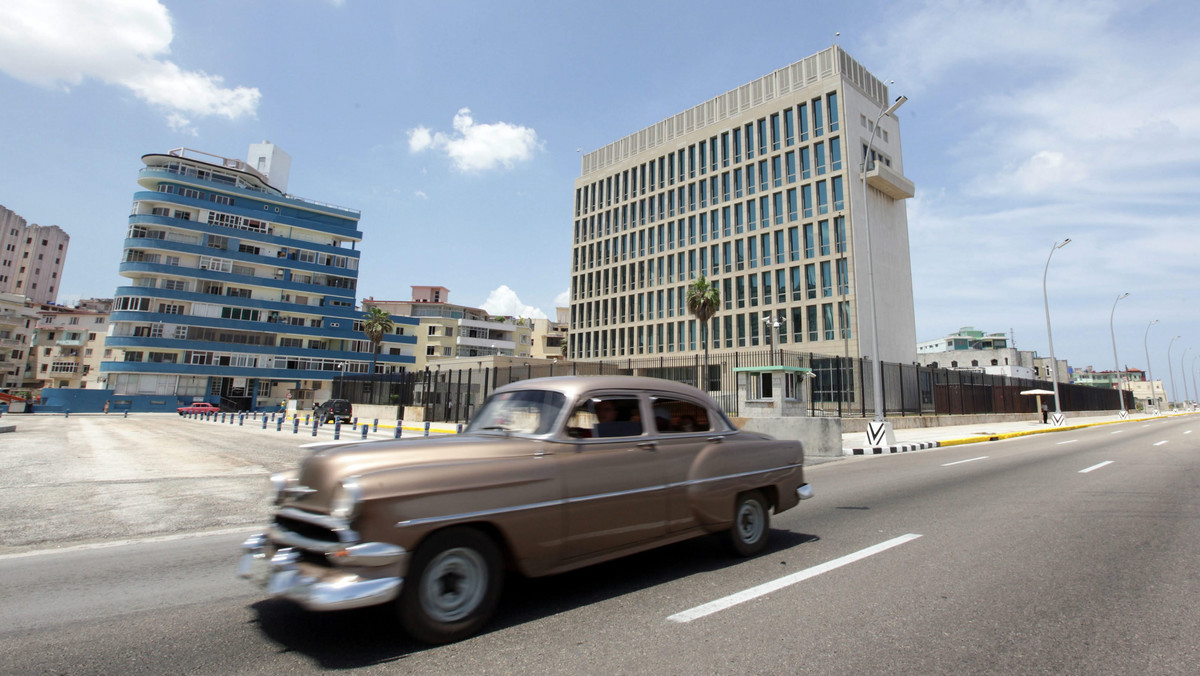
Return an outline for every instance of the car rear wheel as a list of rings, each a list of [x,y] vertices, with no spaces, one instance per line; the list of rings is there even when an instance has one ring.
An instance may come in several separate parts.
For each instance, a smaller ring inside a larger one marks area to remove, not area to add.
[[[761,492],[756,490],[740,494],[735,502],[734,513],[734,522],[729,532],[729,541],[735,553],[741,556],[755,556],[765,549],[769,532],[769,505]]]
[[[402,626],[413,637],[426,643],[441,644],[462,639],[478,631],[490,618],[499,600],[504,572],[499,548],[489,536],[473,528],[460,527],[442,531],[433,535],[417,549],[399,600],[399,612]]]

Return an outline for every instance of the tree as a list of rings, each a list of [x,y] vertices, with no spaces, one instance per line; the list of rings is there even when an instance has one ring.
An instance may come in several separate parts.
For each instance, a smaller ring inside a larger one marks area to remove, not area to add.
[[[700,324],[702,341],[704,346],[705,360],[704,374],[700,388],[708,390],[709,347],[707,336],[708,324],[717,311],[720,305],[719,291],[715,285],[709,283],[703,274],[688,287],[686,298],[688,311],[695,316]]]
[[[381,349],[384,334],[392,332],[395,326],[389,313],[376,306],[372,306],[366,312],[362,325],[363,332],[372,344],[372,362],[371,373],[375,372],[378,355]]]

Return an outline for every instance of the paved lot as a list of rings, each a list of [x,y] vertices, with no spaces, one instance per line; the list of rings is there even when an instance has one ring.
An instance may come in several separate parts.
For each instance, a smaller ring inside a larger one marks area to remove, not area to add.
[[[259,420],[245,420],[242,425],[181,418],[174,413],[117,415],[6,415],[0,423],[17,426],[14,432],[0,434],[0,554],[52,547],[190,532],[261,526],[268,519],[269,473],[293,467],[306,452],[300,445],[332,439],[332,426],[323,427],[315,440],[304,426],[294,435],[289,424],[277,432],[273,423],[264,431]],[[382,428],[370,438],[393,438],[394,430]],[[344,426],[342,440],[361,437]],[[405,431],[405,437],[421,433]]]

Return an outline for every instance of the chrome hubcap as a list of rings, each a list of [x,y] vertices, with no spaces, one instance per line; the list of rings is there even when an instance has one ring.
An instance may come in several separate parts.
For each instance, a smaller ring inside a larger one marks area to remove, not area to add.
[[[452,548],[438,554],[429,564],[421,581],[420,600],[422,608],[433,620],[444,623],[462,620],[476,610],[482,602],[487,590],[488,578],[487,563],[477,551],[467,548]]]
[[[736,526],[741,542],[750,543],[755,542],[762,536],[764,527],[764,513],[760,503],[750,500],[741,504],[736,520]]]

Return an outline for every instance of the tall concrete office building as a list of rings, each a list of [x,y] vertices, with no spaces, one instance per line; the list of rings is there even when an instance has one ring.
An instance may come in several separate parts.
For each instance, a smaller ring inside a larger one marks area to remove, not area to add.
[[[898,119],[880,115],[893,103],[887,86],[836,45],[584,155],[574,197],[569,358],[589,360],[696,353],[703,350],[700,328],[687,310],[687,287],[703,274],[719,290],[721,303],[707,334],[714,354],[766,347],[777,330],[780,347],[814,354],[860,356],[871,353],[873,316],[878,317],[880,353],[885,361],[911,363],[915,358],[915,326],[905,199],[913,196],[913,184],[904,177]],[[872,314],[867,255],[868,220],[874,274],[875,308]],[[868,154],[865,194],[861,169]]]
[[[359,212],[286,194],[290,157],[269,143],[252,145],[246,162],[180,148],[166,153],[144,155],[129,221],[119,273],[130,281],[115,292],[105,348],[112,356],[100,365],[114,394],[172,396],[185,400],[204,398],[240,408],[279,403],[284,398],[303,400],[328,398],[331,384],[341,373],[367,373],[372,367],[372,346],[362,331],[363,313],[354,308],[359,262]],[[384,371],[398,371],[412,365],[415,320],[395,317],[395,333],[385,335],[377,366]]]
[[[28,225],[25,219],[0,204],[0,293],[21,294],[35,303],[56,303],[61,281],[61,276],[70,240],[69,235],[58,226]]]

